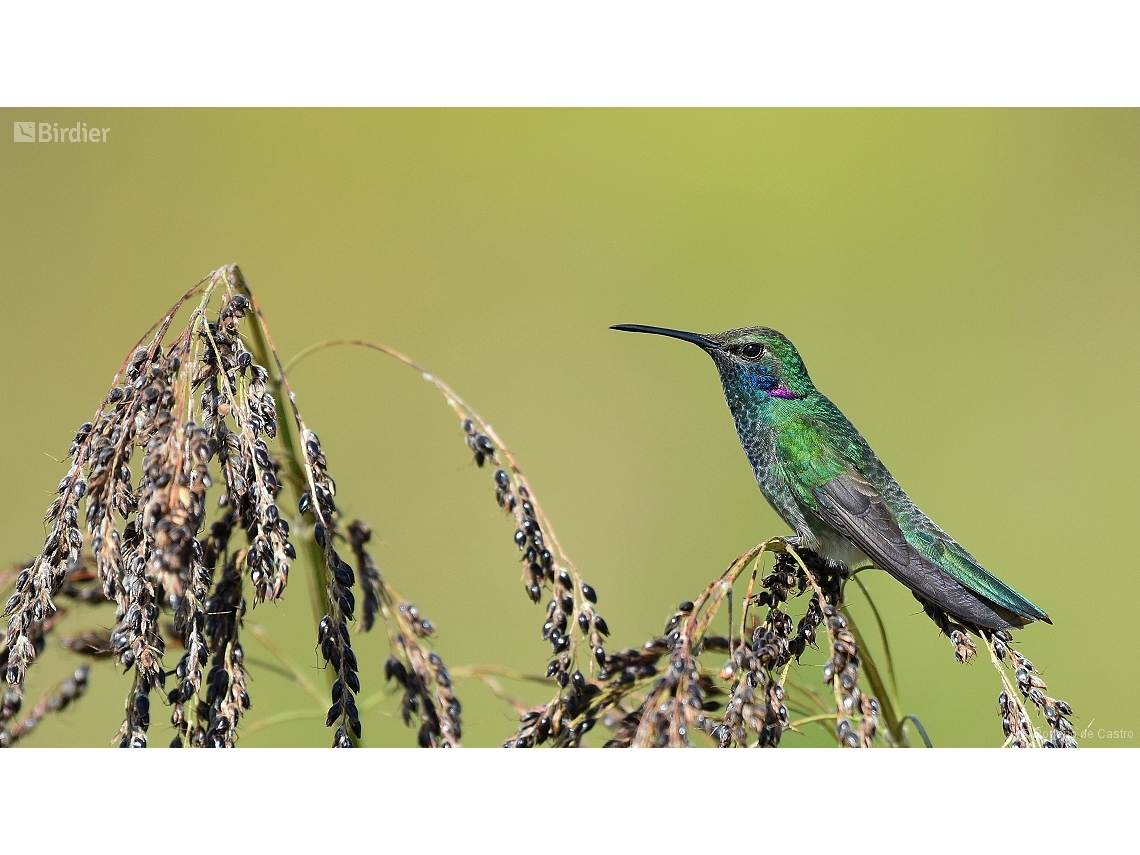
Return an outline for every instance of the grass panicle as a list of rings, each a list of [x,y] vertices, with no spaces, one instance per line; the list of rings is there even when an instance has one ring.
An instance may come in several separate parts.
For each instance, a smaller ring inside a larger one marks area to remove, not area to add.
[[[51,690],[32,709],[26,716],[12,727],[0,730],[0,747],[10,747],[18,742],[32,731],[46,714],[61,711],[86,691],[90,666],[85,664],[76,668],[74,672]]]

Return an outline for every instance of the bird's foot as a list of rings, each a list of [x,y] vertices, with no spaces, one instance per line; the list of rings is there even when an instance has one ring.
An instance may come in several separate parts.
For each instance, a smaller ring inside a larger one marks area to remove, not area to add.
[[[813,549],[803,545],[803,537],[796,535],[774,539],[773,552],[780,554],[790,554],[792,549],[809,570],[831,576],[837,576],[843,579],[849,578],[853,573],[846,565],[824,557]]]
[[[801,541],[800,536],[795,535],[773,538],[772,547],[773,552],[786,554],[789,547],[793,549],[799,549]]]

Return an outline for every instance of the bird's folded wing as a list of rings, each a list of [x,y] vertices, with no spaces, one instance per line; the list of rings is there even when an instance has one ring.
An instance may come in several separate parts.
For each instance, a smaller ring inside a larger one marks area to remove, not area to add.
[[[838,531],[846,536],[875,563],[919,595],[958,619],[983,627],[998,629],[1021,623],[1016,617],[970,590],[924,556],[907,541],[893,514],[875,488],[852,468],[812,490],[822,516]]]

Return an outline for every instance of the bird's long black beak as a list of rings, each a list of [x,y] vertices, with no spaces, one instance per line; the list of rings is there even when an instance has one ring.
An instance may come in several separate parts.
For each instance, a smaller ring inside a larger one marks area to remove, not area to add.
[[[719,346],[717,342],[705,335],[672,329],[636,324],[620,324],[610,327],[615,330],[653,334],[676,338],[695,344],[706,351]]]

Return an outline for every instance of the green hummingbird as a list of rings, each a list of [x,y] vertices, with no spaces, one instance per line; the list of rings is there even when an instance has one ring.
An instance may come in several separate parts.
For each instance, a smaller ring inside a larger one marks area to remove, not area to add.
[[[1045,612],[989,572],[912,502],[852,424],[830,400],[816,389],[796,348],[786,336],[766,327],[749,327],[708,335],[642,325],[622,324],[611,329],[671,336],[697,345],[714,359],[741,443],[764,497],[796,534],[789,541],[852,573],[872,565],[886,571],[912,592],[967,625],[992,630],[1020,627],[1032,621],[1052,622]]]

